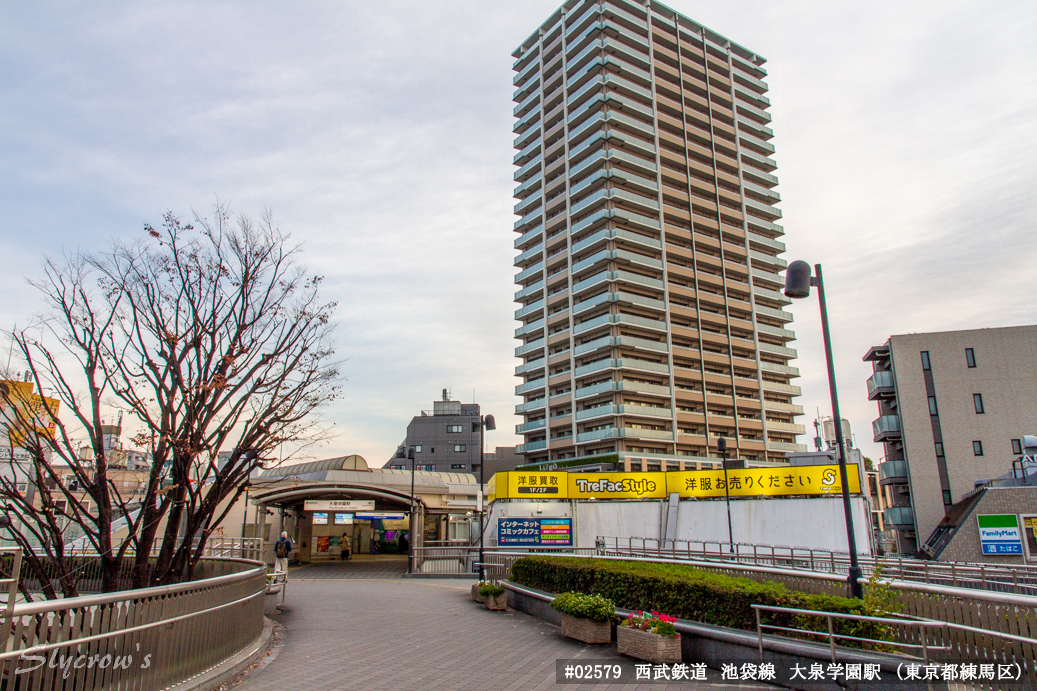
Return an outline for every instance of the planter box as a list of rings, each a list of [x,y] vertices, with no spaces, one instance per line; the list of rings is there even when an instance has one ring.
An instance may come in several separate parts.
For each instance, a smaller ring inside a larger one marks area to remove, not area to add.
[[[479,593],[480,588],[480,584],[474,584],[471,588],[471,594],[472,600],[480,603],[484,603],[484,597]]]
[[[564,636],[589,644],[611,644],[611,622],[599,622],[583,617],[575,617],[568,614],[561,613],[561,628]]]
[[[496,596],[486,596],[484,599],[484,603],[487,609],[491,610],[502,611],[507,609],[507,591]]]
[[[625,626],[617,626],[617,645],[619,653],[656,664],[669,663],[678,663],[682,661],[681,642],[679,637],[669,637]]]

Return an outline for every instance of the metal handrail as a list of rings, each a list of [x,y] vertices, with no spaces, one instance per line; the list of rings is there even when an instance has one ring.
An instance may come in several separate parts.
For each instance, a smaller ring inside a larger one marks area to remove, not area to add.
[[[142,691],[159,691],[209,671],[250,647],[263,633],[263,596],[266,590],[266,566],[255,561],[232,558],[207,558],[203,561],[210,566],[227,565],[239,571],[185,583],[15,605],[6,623],[7,636],[0,640],[0,674],[11,680],[17,672],[31,688],[61,688],[67,669],[49,664],[27,669],[16,669],[27,653],[44,653],[69,648],[69,655],[85,664],[75,663],[75,688],[122,688],[132,681],[133,687]],[[110,666],[114,655],[148,657],[148,666]],[[86,665],[84,660],[106,660],[109,665]]]
[[[924,620],[904,619],[897,619],[821,611],[752,604],[756,617],[758,644],[761,662],[764,654],[763,631],[765,629],[821,636],[827,635],[833,663],[837,663],[836,654],[836,640],[850,640],[860,642],[894,646],[906,649],[913,648],[922,650],[924,663],[929,664],[929,650],[950,650],[950,646],[928,646],[925,628],[936,629],[947,628],[949,623]],[[921,644],[914,644],[842,635],[834,633],[834,623],[836,619],[842,620],[863,621],[902,626],[918,626],[921,630]],[[783,612],[792,614],[825,617],[828,625],[828,633],[796,628],[762,624],[761,611]]]
[[[730,543],[664,540],[652,538],[622,538],[598,536],[597,541],[600,551],[648,555],[671,555],[677,558],[695,557],[725,563],[780,564],[789,568],[807,570],[814,572],[846,573],[849,566],[849,555],[845,553],[791,547]],[[955,562],[934,562],[909,558],[880,558],[861,556],[860,563],[867,575],[881,567],[885,575],[903,580],[1003,592],[1008,589],[1021,594],[1037,594],[1037,566],[1025,565],[1012,566]]]
[[[266,592],[260,591],[233,601],[202,610],[168,618],[149,623],[120,629],[116,632],[109,632],[42,645],[33,646],[32,650],[34,654],[38,652],[45,652],[66,647],[80,645],[108,639],[115,635],[123,636],[133,633],[144,631],[161,626],[167,626],[205,614],[209,614],[224,608],[242,604],[257,597],[262,596]],[[26,650],[15,650],[0,653],[0,661],[22,656]]]
[[[0,644],[5,646],[10,634],[14,620],[20,575],[20,570],[23,553],[21,547],[0,547],[0,554],[12,554],[12,566],[10,576],[6,579],[0,579],[0,581],[8,585],[7,599],[3,614],[3,621],[0,627]]]
[[[234,557],[260,560],[263,547],[263,538],[211,537],[207,541],[203,555],[207,557]],[[69,548],[66,557],[100,557],[101,555],[95,548]],[[149,555],[153,557],[158,557],[163,544],[159,541],[152,545]],[[136,557],[136,550],[129,546],[124,553],[124,557]],[[199,539],[195,538],[192,542],[192,551],[197,548]],[[118,551],[119,547],[115,546],[112,551]]]
[[[116,592],[17,604],[14,609],[14,616],[32,615],[62,609],[98,606],[133,599],[160,597],[232,583],[260,574],[266,574],[267,566],[255,564],[248,560],[233,558],[218,558],[222,562],[237,562],[254,565],[254,568],[242,572],[182,583]]]

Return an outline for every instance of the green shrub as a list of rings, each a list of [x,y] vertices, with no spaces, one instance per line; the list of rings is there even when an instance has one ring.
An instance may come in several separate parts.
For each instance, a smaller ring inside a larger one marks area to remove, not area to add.
[[[503,587],[489,583],[485,583],[479,586],[479,594],[484,597],[496,597],[504,593],[505,591]]]
[[[552,603],[552,607],[559,612],[575,617],[581,617],[600,622],[607,622],[615,618],[615,606],[611,601],[599,595],[589,595],[577,593],[568,592],[557,595]]]
[[[752,604],[860,615],[864,605],[860,599],[802,593],[773,582],[757,582],[681,565],[586,558],[537,556],[518,559],[512,567],[511,576],[513,582],[555,593],[571,592],[601,595],[619,607],[632,610],[661,611],[682,619],[746,630],[756,630],[756,616]],[[827,620],[822,617],[776,612],[762,612],[763,623],[827,633]],[[891,632],[870,622],[835,620],[836,634],[892,641]],[[824,640],[811,635],[810,640]],[[843,640],[842,645],[854,645]]]

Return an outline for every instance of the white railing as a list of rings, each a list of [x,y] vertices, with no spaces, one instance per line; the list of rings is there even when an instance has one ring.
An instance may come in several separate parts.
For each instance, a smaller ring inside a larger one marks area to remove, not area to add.
[[[601,554],[653,556],[738,563],[826,573],[847,574],[850,562],[848,553],[776,546],[631,537],[627,538],[599,536],[596,541]],[[877,557],[861,555],[858,560],[866,578],[880,568],[882,577],[958,588],[968,588],[1037,596],[1037,566],[940,562],[902,557]]]
[[[264,629],[264,598],[267,582],[265,565],[238,559],[203,559],[195,571],[210,577],[175,585],[29,603],[8,606],[0,642],[0,688],[65,689],[161,690],[203,674],[257,643]]]

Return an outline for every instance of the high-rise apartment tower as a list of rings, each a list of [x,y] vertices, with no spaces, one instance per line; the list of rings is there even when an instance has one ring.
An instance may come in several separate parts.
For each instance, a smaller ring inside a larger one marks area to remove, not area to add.
[[[763,58],[658,3],[621,0],[572,0],[559,9],[515,51],[516,215],[516,264],[519,376],[522,451],[528,463],[610,456],[623,469],[668,470],[711,466],[719,459],[716,438],[728,439],[728,455],[754,462],[783,462],[785,452],[807,450],[796,442],[799,388],[790,382],[799,372],[788,363],[797,353],[787,346],[794,338],[778,273],[785,268],[778,202]]]

